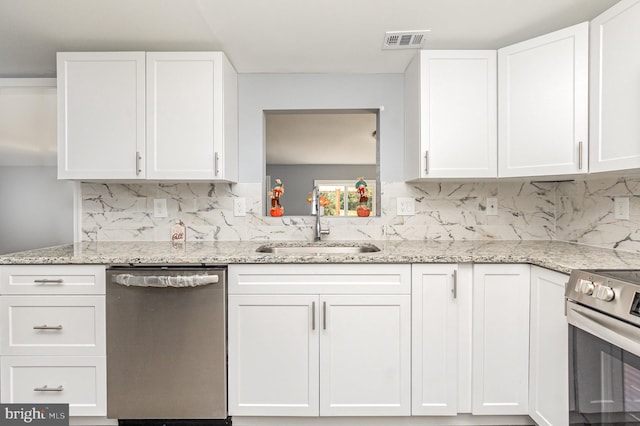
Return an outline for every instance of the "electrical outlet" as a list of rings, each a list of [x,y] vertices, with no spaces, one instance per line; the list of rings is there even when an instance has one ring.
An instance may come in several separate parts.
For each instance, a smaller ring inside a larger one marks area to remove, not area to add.
[[[498,214],[498,202],[497,198],[489,197],[486,200],[486,212],[487,216],[497,216]]]
[[[629,219],[629,197],[614,197],[614,219],[627,220]]]
[[[166,199],[155,199],[153,200],[154,204],[154,217],[159,218],[161,218],[168,217],[167,206],[167,204]]]
[[[233,210],[234,216],[238,217],[239,216],[246,216],[246,199],[242,197],[238,197],[240,198],[234,198],[233,203]]]
[[[408,216],[415,215],[415,202],[414,198],[408,197],[398,197],[397,200],[397,215],[404,216]]]

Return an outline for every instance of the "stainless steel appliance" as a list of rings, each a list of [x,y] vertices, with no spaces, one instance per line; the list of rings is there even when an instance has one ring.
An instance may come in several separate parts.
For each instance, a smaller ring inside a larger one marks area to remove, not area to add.
[[[569,422],[573,425],[640,425],[640,270],[574,270],[566,287],[567,317],[569,324],[569,392],[570,402]]]
[[[226,419],[226,291],[226,267],[141,267],[110,267],[107,272],[106,308],[107,324],[107,414],[109,418],[126,419]]]

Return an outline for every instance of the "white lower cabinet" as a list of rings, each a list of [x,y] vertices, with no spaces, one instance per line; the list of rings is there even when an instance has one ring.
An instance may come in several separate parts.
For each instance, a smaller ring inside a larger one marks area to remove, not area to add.
[[[229,415],[272,415],[317,416],[319,412],[319,362],[318,297],[309,295],[229,295],[228,301],[229,327]]]
[[[473,414],[516,415],[528,415],[529,339],[530,269],[530,265],[512,264],[474,264],[473,285]]]
[[[458,413],[471,411],[471,291],[472,268],[470,264],[459,265],[453,264],[426,264],[424,265],[412,265],[412,415],[454,416]]]
[[[568,395],[568,325],[565,313],[565,286],[569,277],[564,274],[533,266],[531,270],[530,382],[529,398],[530,416],[538,425],[559,426],[564,426],[569,424],[568,414],[569,410]]]
[[[106,416],[106,355],[105,304],[105,267],[100,265],[12,265],[0,267],[0,403],[69,403],[69,416]]]
[[[229,273],[229,415],[236,416],[405,416],[410,415],[411,355],[409,265],[277,265],[231,265]],[[393,287],[395,281],[401,294],[368,294],[367,275],[379,268],[380,274],[375,281]],[[273,294],[236,294],[251,291],[253,285]],[[323,287],[333,293],[349,290],[360,294],[323,294]],[[285,289],[289,294],[277,294],[279,288]]]
[[[2,402],[7,403],[34,403],[38,404],[55,403],[62,403],[69,404],[69,415],[74,416],[93,416],[106,414],[106,366],[105,357],[39,356],[7,356],[2,358],[0,369],[2,376]]]
[[[527,424],[533,419],[539,424],[560,425],[567,424],[567,349],[566,320],[563,313],[565,275],[524,264],[469,264],[357,265],[236,265],[229,266],[229,414],[239,421],[258,417],[377,416],[415,416],[407,424]]]
[[[411,376],[410,353],[410,295],[336,295],[319,297],[322,312],[320,336],[320,414],[324,416],[401,416],[410,414],[410,390]]]

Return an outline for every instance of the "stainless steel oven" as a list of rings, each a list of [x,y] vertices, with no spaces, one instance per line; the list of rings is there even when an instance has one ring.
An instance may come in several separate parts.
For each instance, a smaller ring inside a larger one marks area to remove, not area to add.
[[[574,270],[566,288],[567,317],[569,325],[569,423],[573,425],[640,425],[640,270]]]

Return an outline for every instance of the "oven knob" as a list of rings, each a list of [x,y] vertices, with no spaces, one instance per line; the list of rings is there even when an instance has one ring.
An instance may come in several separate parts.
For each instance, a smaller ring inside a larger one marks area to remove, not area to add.
[[[581,280],[580,287],[580,291],[584,294],[589,295],[593,294],[595,287],[594,283],[590,281],[585,280]]]
[[[601,285],[597,288],[595,295],[596,298],[607,302],[613,300],[615,296],[615,294],[612,288],[607,286]]]

